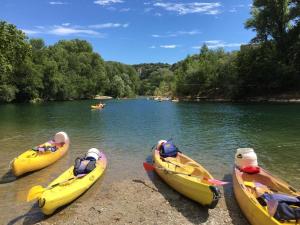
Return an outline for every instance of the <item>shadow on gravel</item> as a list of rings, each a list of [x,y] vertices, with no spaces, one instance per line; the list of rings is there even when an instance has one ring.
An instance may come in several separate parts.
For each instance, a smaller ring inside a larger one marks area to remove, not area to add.
[[[46,218],[47,218],[40,210],[36,202],[31,209],[26,213],[15,218],[10,221],[9,221],[7,225],[9,225],[20,224],[22,220],[23,221],[23,225],[32,225],[40,222]]]
[[[250,225],[244,216],[235,198],[233,190],[233,186],[232,175],[230,174],[226,174],[223,178],[224,181],[231,182],[227,185],[223,185],[225,203],[226,203],[228,211],[229,211],[229,216],[231,217],[233,225]]]
[[[173,207],[191,222],[195,224],[204,223],[208,220],[209,215],[208,212],[208,208],[206,207],[201,206],[200,204],[188,199],[174,190],[169,186],[153,171],[154,172],[149,172],[147,173],[149,178],[155,186],[156,187],[158,192],[162,194],[172,207]],[[147,157],[146,161],[150,163],[152,163],[152,157]],[[136,182],[140,181],[134,180],[132,181]]]
[[[85,191],[82,195],[75,199],[71,202],[57,209],[56,210],[53,214],[48,216],[43,214],[39,207],[37,202],[33,204],[32,208],[26,213],[15,218],[8,222],[7,225],[11,225],[23,223],[21,224],[25,225],[33,225],[52,217],[69,207],[77,200],[82,198],[83,196],[87,195],[87,197],[95,192],[97,188],[96,189],[97,184],[101,184],[105,174],[103,174],[94,184],[91,188]]]
[[[0,184],[3,184],[10,183],[16,180],[17,179],[13,174],[11,170],[7,171],[0,179]]]

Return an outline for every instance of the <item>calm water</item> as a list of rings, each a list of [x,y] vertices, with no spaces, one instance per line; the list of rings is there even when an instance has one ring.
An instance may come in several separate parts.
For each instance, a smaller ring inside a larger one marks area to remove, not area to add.
[[[260,164],[277,175],[287,180],[299,188],[300,184],[300,104],[240,104],[218,103],[185,103],[157,102],[140,99],[138,100],[115,100],[107,101],[107,107],[101,111],[90,111],[90,105],[96,101],[53,102],[45,104],[18,104],[0,105],[0,175],[2,183],[13,177],[5,176],[10,160],[27,149],[48,140],[55,132],[64,131],[69,134],[71,142],[70,152],[65,157],[46,169],[30,174],[10,183],[0,184],[0,221],[7,223],[26,213],[33,204],[25,202],[27,192],[30,187],[37,184],[45,185],[71,165],[76,157],[83,155],[90,147],[96,147],[104,149],[108,157],[109,167],[103,183],[107,183],[123,179],[142,177],[146,177],[142,167],[142,162],[150,153],[151,147],[160,139],[167,139],[172,138],[182,151],[207,167],[215,177],[222,179],[224,175],[230,173],[236,148],[241,147],[253,147],[257,152]]]

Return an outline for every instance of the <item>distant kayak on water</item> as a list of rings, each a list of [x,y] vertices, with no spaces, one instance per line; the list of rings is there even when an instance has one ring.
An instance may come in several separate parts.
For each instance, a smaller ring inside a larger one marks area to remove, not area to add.
[[[91,105],[91,109],[102,109],[107,105],[105,104],[100,103],[96,105]]]

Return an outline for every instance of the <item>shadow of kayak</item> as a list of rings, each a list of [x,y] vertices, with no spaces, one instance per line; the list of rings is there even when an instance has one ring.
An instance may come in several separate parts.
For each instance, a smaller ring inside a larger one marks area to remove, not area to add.
[[[209,215],[208,210],[208,208],[203,206],[196,202],[191,200],[174,190],[168,185],[153,171],[154,172],[147,172],[147,174],[149,178],[152,182],[156,188],[158,192],[162,194],[164,198],[168,201],[171,206],[173,207],[185,217],[192,223],[194,224],[205,223],[208,219]],[[151,163],[152,163],[152,156],[150,156],[146,158],[146,162]],[[141,181],[134,180],[134,182],[138,182],[141,183]]]
[[[15,177],[11,170],[7,171],[0,179],[0,184],[4,184],[13,182],[18,179],[16,178],[18,177]]]
[[[242,212],[235,198],[233,190],[233,186],[232,175],[230,174],[225,174],[223,178],[224,181],[231,182],[227,185],[223,186],[225,202],[228,210],[229,211],[229,215],[232,220],[232,223],[236,225],[250,225],[245,217],[244,217]]]
[[[13,219],[6,224],[9,225],[13,225],[21,222],[22,221],[23,221],[22,225],[32,225],[40,222],[47,218],[40,210],[37,203],[36,202],[28,212]]]

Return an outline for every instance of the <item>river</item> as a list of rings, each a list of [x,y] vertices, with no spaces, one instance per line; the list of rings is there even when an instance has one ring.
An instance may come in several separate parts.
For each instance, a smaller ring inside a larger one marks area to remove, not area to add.
[[[160,139],[171,139],[186,154],[202,164],[216,177],[221,179],[227,174],[231,173],[235,152],[238,147],[253,147],[258,155],[259,164],[278,176],[283,178],[298,188],[300,187],[300,104],[253,104],[222,103],[160,102],[143,99],[135,99],[133,100],[106,100],[107,107],[102,110],[90,110],[90,106],[95,100],[60,102],[51,102],[39,104],[12,104],[0,105],[0,174],[1,178],[0,191],[0,220],[14,225],[14,219],[24,214],[31,208],[32,203],[26,203],[26,195],[31,186],[39,184],[45,185],[71,165],[76,157],[84,155],[90,147],[103,148],[109,160],[109,166],[103,182],[117,182],[123,179],[146,176],[141,163],[150,155],[151,147]],[[71,141],[70,149],[66,156],[49,167],[22,177],[16,180],[7,174],[9,162],[15,157],[26,150],[49,139],[58,131],[64,131],[68,133]]]

